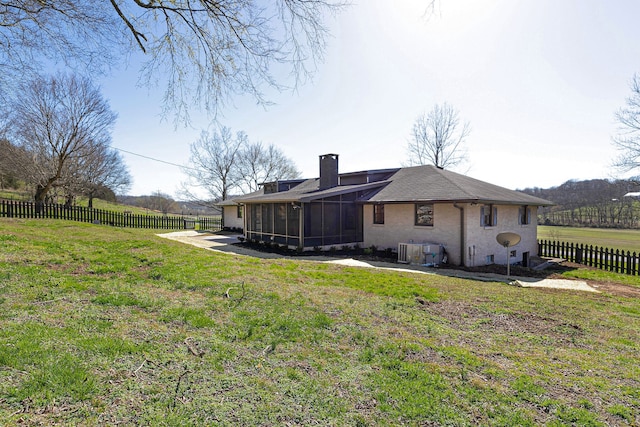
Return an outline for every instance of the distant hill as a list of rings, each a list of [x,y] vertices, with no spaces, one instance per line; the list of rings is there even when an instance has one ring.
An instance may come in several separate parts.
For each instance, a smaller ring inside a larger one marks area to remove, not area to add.
[[[139,207],[168,214],[173,214],[195,216],[211,216],[220,215],[220,209],[197,202],[187,201],[177,201],[165,194],[157,193],[152,195],[136,196],[130,196],[126,195],[117,197],[118,202],[125,205]]]
[[[580,181],[574,180],[570,180],[559,186],[546,189],[538,188],[527,188],[519,191],[549,200],[561,206],[573,207],[611,201],[616,199],[621,200],[627,193],[640,191],[640,182],[631,180],[616,180],[594,179]]]
[[[187,201],[175,201],[180,207],[182,213],[183,211],[185,215],[199,215],[204,216],[217,215],[221,215],[221,209],[217,208],[218,207],[205,206],[197,202]]]
[[[602,227],[636,228],[640,227],[640,203],[637,198],[625,197],[626,194],[640,191],[640,182],[633,180],[616,180],[594,179],[581,181],[571,180],[559,186],[546,189],[538,188],[527,188],[519,191],[554,202],[557,205],[542,209],[542,215],[545,223],[553,225],[564,225]]]

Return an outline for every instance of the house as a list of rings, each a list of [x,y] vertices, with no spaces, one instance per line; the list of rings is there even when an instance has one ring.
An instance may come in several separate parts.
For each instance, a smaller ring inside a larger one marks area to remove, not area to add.
[[[530,257],[537,255],[537,207],[553,205],[549,201],[491,184],[430,165],[343,173],[338,173],[338,154],[320,155],[320,178],[265,183],[259,192],[236,198],[224,207],[225,219],[235,211],[234,222],[242,215],[244,234],[247,239],[305,249],[351,246],[389,248],[393,251],[420,248],[425,257],[429,254],[440,263],[445,257],[450,264],[469,266],[514,263],[528,265]],[[502,232],[514,232],[522,238],[518,244],[505,249],[495,238]]]
[[[225,230],[240,231],[244,230],[244,206],[236,201],[234,197],[215,204],[222,209],[222,223]]]

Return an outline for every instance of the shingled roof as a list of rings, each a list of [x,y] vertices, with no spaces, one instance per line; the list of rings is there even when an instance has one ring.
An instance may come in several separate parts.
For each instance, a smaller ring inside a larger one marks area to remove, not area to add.
[[[385,180],[361,184],[341,185],[319,191],[319,183],[317,178],[306,180],[288,191],[265,194],[261,191],[232,199],[236,202],[249,203],[304,202],[364,190],[366,195],[358,200],[363,203],[402,203],[425,202],[465,202],[546,206],[554,205],[553,203],[543,199],[495,185],[430,165],[424,165],[399,169]]]
[[[400,168],[389,180],[388,184],[375,194],[367,199],[368,202],[382,203],[431,202],[466,202],[489,203],[547,206],[553,205],[552,202],[520,192],[512,190],[430,165]]]

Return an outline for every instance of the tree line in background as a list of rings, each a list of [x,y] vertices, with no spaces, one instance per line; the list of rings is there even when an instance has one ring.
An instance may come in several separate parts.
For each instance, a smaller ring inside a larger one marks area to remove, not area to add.
[[[193,216],[216,216],[221,214],[220,209],[214,206],[208,206],[201,203],[189,201],[176,201],[172,196],[162,192],[156,191],[149,195],[136,196],[122,195],[117,195],[117,202],[125,205],[138,207],[161,213],[165,215],[170,214]]]
[[[542,208],[540,214],[542,218],[541,224],[590,227],[633,228],[640,228],[640,198],[633,194],[640,192],[640,182],[636,180],[613,180],[596,179],[581,181],[570,180],[559,186],[547,189],[537,188],[529,188],[519,191],[554,202],[555,206]]]

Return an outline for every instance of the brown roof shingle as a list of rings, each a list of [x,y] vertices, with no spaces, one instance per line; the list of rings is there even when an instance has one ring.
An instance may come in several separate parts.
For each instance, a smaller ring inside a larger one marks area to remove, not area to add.
[[[308,179],[290,190],[276,193],[266,194],[259,192],[233,199],[240,203],[285,202],[303,202],[335,195],[359,191],[367,191],[366,196],[358,201],[366,203],[399,203],[422,202],[467,202],[513,204],[539,206],[551,206],[552,202],[523,193],[505,188],[430,165],[400,168],[395,173],[383,181],[361,184],[340,186],[318,191],[318,179]]]
[[[371,202],[385,203],[427,201],[432,202],[472,202],[518,204],[524,204],[542,206],[552,205],[554,203],[521,192],[515,191],[430,165],[402,168],[389,179],[390,183],[367,200]]]

